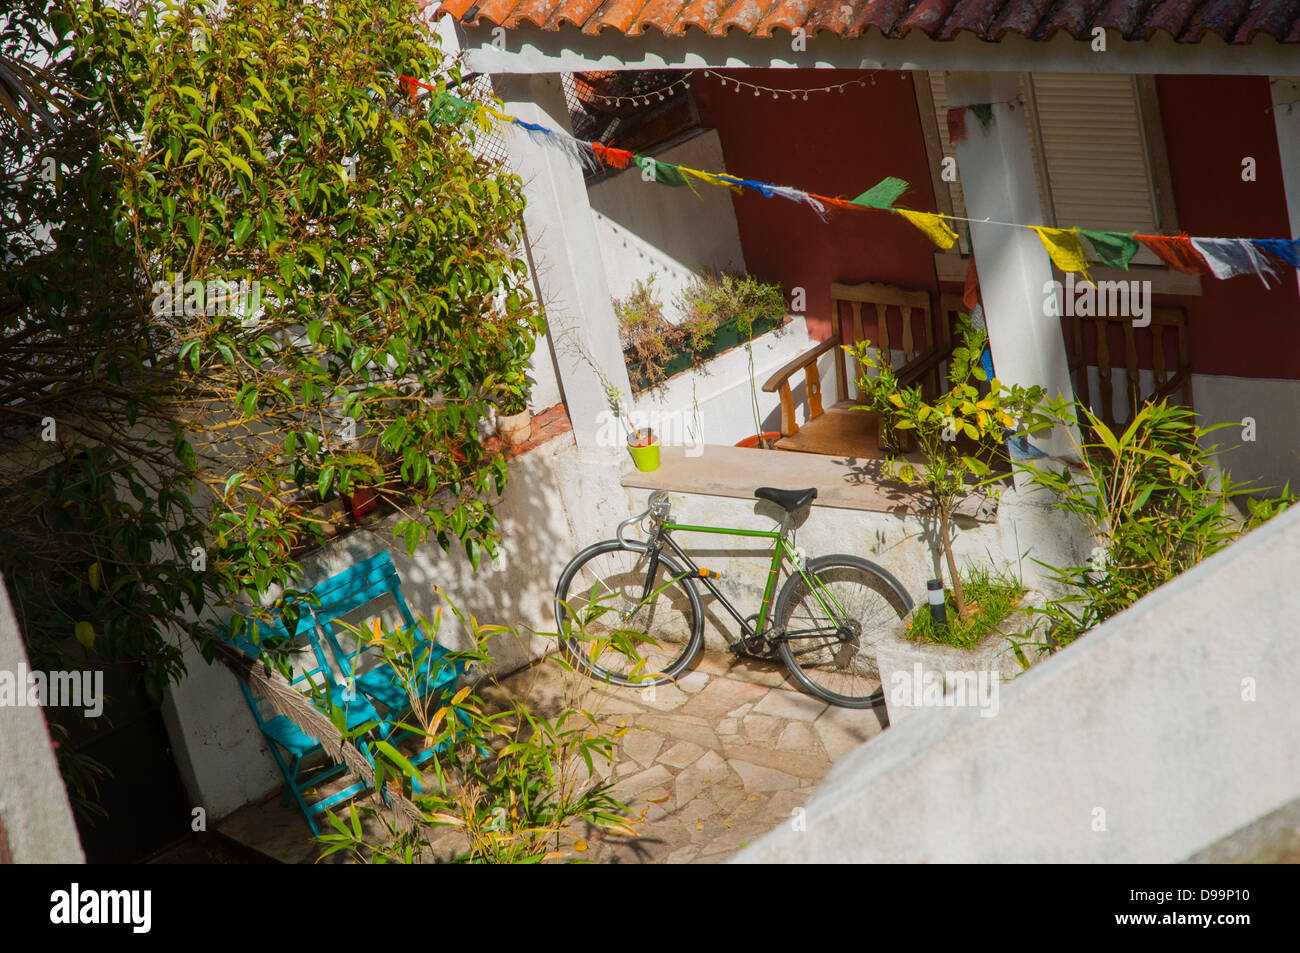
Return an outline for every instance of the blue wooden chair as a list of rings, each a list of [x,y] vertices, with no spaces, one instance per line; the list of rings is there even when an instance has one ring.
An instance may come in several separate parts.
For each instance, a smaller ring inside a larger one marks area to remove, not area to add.
[[[328,642],[345,680],[354,687],[355,694],[383,706],[385,715],[378,734],[387,740],[398,741],[410,736],[409,731],[394,735],[395,723],[411,709],[411,699],[407,687],[388,662],[382,662],[356,675],[361,658],[370,648],[362,643],[350,651],[343,649],[337,620],[388,595],[396,606],[406,630],[416,635],[416,657],[421,659],[421,667],[414,683],[420,702],[449,693],[467,670],[464,660],[446,658],[449,650],[424,635],[402,594],[401,581],[389,553],[384,551],[323,581],[310,590],[319,602],[318,606],[304,606],[298,631],[318,627]],[[435,750],[423,750],[414,760],[417,765],[434,756]]]
[[[304,777],[302,771],[303,763],[325,750],[319,740],[307,734],[289,717],[278,714],[268,718],[262,711],[262,699],[241,681],[240,686],[259,729],[268,740],[271,753],[285,780],[282,803],[294,800],[302,811],[314,836],[319,834],[316,817],[335,805],[342,803],[366,790],[366,784],[359,780],[324,798],[308,800],[310,790],[347,772],[347,766],[340,762]],[[379,715],[369,700],[349,692],[330,667],[320,642],[313,631],[309,631],[308,640],[316,665],[305,669],[290,679],[291,686],[300,691],[314,688],[327,693],[334,705],[345,712],[348,729],[354,729],[370,722],[381,722]],[[262,650],[261,642],[267,639],[290,641],[291,637],[283,623],[258,620],[257,625],[260,637],[258,645],[244,636],[226,638],[253,659],[261,658]],[[357,747],[369,758],[364,742]]]

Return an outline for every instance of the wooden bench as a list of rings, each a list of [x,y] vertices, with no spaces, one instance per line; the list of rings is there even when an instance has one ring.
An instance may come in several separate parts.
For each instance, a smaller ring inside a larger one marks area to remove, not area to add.
[[[921,384],[927,397],[935,396],[944,385],[942,367],[953,350],[949,334],[939,334],[928,293],[879,283],[835,284],[831,284],[832,328],[830,337],[780,368],[763,384],[763,391],[779,393],[781,412],[781,437],[776,444],[778,449],[861,458],[884,457],[887,440],[877,413],[852,409],[861,402],[856,382],[865,369],[855,361],[852,392],[848,372],[848,354],[844,351],[842,307],[848,304],[852,318],[852,342],[864,340],[862,305],[874,305],[877,326],[872,339],[882,360],[892,361],[894,349],[901,350],[904,363],[894,371],[902,386]],[[835,403],[825,407],[818,361],[828,351],[832,353],[835,382]],[[803,425],[797,423],[791,378],[803,371],[808,414]],[[901,316],[901,330],[896,349],[889,330],[888,309],[894,308]],[[917,334],[917,311],[922,329]]]

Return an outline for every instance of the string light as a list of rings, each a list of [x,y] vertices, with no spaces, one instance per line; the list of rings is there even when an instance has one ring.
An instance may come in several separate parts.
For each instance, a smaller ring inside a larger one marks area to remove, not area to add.
[[[789,95],[793,101],[801,97],[807,102],[809,93],[818,92],[828,93],[836,91],[842,94],[848,87],[859,86],[864,88],[877,84],[874,72],[868,77],[864,76],[842,83],[828,85],[823,87],[790,89],[786,88],[776,88],[747,82],[710,70],[704,70],[703,76],[716,78],[725,90],[728,83],[734,84],[734,92],[740,92],[742,88],[752,89],[756,97],[765,92],[771,93],[774,99],[779,99],[784,95]]]
[[[651,105],[651,96],[657,96],[660,102],[665,101],[665,95],[675,95],[677,87],[690,88],[689,80],[695,71],[691,71],[667,86],[632,96],[614,96],[592,93],[592,98],[605,102],[621,106],[625,101],[631,105]]]

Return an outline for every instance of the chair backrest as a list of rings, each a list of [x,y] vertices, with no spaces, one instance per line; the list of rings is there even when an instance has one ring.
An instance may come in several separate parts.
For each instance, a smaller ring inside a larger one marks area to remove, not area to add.
[[[244,635],[237,636],[225,635],[226,640],[254,659],[260,658],[262,651],[262,642],[268,638],[280,640],[301,639],[305,636],[316,663],[314,667],[305,667],[290,677],[289,684],[297,690],[306,683],[309,691],[313,687],[325,689],[328,685],[343,686],[336,673],[328,663],[326,655],[313,627],[304,626],[301,619],[294,637],[291,637],[286,626],[279,620],[257,619],[258,643],[254,644],[251,638]],[[241,681],[240,685],[260,726],[266,721],[257,703],[262,697],[254,695],[250,688]]]
[[[349,613],[387,595],[391,596],[406,627],[415,627],[416,621],[401,591],[401,581],[389,553],[383,551],[321,582],[309,591],[319,599],[319,607],[304,607],[298,626],[299,632],[319,625],[341,667],[345,678],[350,678],[352,664],[363,649],[359,647],[351,652],[344,652],[333,622]]]
[[[904,365],[940,343],[935,328],[929,293],[921,290],[909,290],[888,284],[867,282],[856,284],[833,283],[831,287],[832,339],[840,339],[844,319],[843,306],[848,304],[851,316],[850,341],[857,342],[869,337],[878,350],[878,360],[894,365],[894,351],[902,350]],[[876,327],[874,336],[864,334],[862,310],[864,304],[874,306]],[[843,360],[836,360],[837,387],[841,401],[848,397]],[[897,309],[901,317],[898,335],[890,335],[889,308]],[[852,380],[858,380],[863,369],[857,366]],[[914,316],[918,311],[920,319],[919,328]]]
[[[1115,412],[1111,371],[1117,366],[1112,357],[1112,328],[1118,326],[1123,331],[1123,360],[1126,401],[1130,420],[1144,402],[1166,398],[1181,390],[1181,403],[1191,408],[1191,372],[1185,311],[1174,308],[1154,308],[1151,312],[1151,324],[1144,328],[1135,327],[1131,316],[1073,316],[1074,357],[1071,363],[1075,374],[1076,397],[1112,429],[1119,425]],[[1139,343],[1150,341],[1150,362],[1154,385],[1149,393],[1143,395],[1140,383]],[[1088,344],[1093,345],[1098,373],[1100,408],[1093,405],[1090,394]],[[1174,352],[1172,362],[1168,351],[1171,347]]]

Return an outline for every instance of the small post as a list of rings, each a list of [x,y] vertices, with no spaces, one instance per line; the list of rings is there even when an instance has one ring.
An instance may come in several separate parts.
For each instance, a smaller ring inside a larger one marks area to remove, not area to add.
[[[936,632],[945,632],[947,627],[945,596],[943,584],[941,579],[932,579],[927,581],[927,593],[929,605]]]

